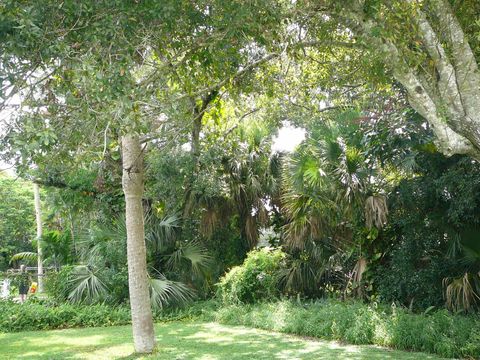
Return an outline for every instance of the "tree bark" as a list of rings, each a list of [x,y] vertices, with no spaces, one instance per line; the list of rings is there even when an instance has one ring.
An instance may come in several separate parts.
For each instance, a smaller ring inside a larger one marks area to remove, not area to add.
[[[435,66],[437,76],[433,76],[409,65],[399,46],[390,39],[374,35],[374,29],[382,25],[363,12],[364,0],[352,1],[345,13],[348,23],[357,35],[367,40],[375,51],[379,52],[389,61],[385,64],[391,69],[393,75],[406,89],[410,105],[428,121],[436,137],[436,143],[440,151],[445,155],[462,154],[468,155],[480,161],[480,75],[475,57],[448,1],[442,0],[430,0],[431,9],[443,32],[436,32],[423,9],[418,9],[415,18],[419,36],[426,52]]]
[[[34,196],[34,202],[36,218],[37,234],[36,232],[37,246],[37,262],[38,284],[38,292],[43,292],[43,257],[41,244],[42,232],[43,234],[42,227],[41,206],[39,185],[36,183],[33,184]]]
[[[153,320],[150,299],[146,261],[146,249],[144,231],[144,218],[142,202],[144,187],[143,153],[138,135],[127,135],[122,138],[122,148],[123,168],[122,185],[125,196],[127,240],[128,273],[129,281],[129,290],[134,344],[136,353],[151,353],[155,346],[155,336],[153,326]]]

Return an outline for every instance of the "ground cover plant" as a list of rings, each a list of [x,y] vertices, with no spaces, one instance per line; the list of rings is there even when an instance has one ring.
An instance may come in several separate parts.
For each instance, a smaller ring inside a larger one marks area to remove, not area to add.
[[[323,301],[300,304],[290,301],[270,303],[262,303],[254,305],[232,305],[220,308],[216,314],[216,320],[223,324],[240,325],[298,335],[345,342],[355,344],[372,344],[406,350],[434,353],[447,358],[478,358],[480,354],[480,317],[455,316],[445,311],[435,311],[429,314],[413,314],[404,309],[394,309],[384,306],[370,305],[359,303],[347,303],[336,301]]]
[[[445,358],[477,358],[480,354],[480,318],[476,316],[453,315],[444,310],[437,311],[432,310],[424,314],[416,314],[405,309],[382,305],[369,305],[357,301],[343,302],[336,300],[301,302],[289,300],[247,304],[225,304],[215,301],[199,302],[183,308],[167,308],[154,314],[155,321],[161,324],[175,322],[177,327],[188,326],[193,322],[216,322],[227,325],[238,325],[271,331],[332,341],[339,341],[345,344],[374,345],[410,351],[419,351],[438,355]],[[85,327],[106,327],[130,324],[130,310],[125,307],[103,305],[45,304],[32,302],[23,304],[16,304],[9,302],[0,302],[0,332],[8,333],[34,330],[63,329]]]

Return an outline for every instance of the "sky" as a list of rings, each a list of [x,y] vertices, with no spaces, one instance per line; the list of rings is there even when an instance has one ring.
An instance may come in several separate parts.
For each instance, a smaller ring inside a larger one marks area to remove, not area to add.
[[[275,151],[292,152],[305,138],[305,129],[295,127],[287,122],[285,122],[278,132],[277,136],[273,138],[273,143],[272,150]]]

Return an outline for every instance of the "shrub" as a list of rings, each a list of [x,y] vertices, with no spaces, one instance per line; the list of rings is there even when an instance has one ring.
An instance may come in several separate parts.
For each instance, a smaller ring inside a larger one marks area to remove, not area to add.
[[[388,303],[397,302],[404,306],[411,307],[415,310],[422,311],[432,306],[442,307],[445,303],[442,293],[442,279],[454,273],[458,265],[454,260],[443,255],[447,250],[438,244],[438,233],[417,238],[405,236],[395,244],[388,257],[389,261],[372,269],[372,277],[378,293],[380,301]]]
[[[59,271],[53,271],[46,274],[45,281],[45,291],[49,296],[51,298],[58,302],[64,302],[67,300],[69,293],[69,286],[68,281],[71,274],[73,270],[73,266],[65,266]]]
[[[453,315],[445,310],[442,310],[428,314],[416,314],[410,313],[403,309],[398,309],[385,306],[369,305],[358,302],[342,302],[331,300],[326,300],[303,304],[287,301],[241,305],[236,304],[223,307],[216,312],[216,320],[222,323],[233,325],[242,325],[304,336],[308,336],[357,344],[372,344],[391,347],[404,350],[423,351],[437,354],[448,357],[480,358],[480,317],[476,315],[465,316],[461,315]]]
[[[78,327],[100,327],[130,324],[131,320],[130,309],[126,306],[113,306],[104,304],[84,305],[65,303],[58,303],[54,300],[48,300],[31,297],[23,305],[10,300],[0,300],[0,332],[13,332],[35,330],[43,330]],[[215,312],[218,307],[218,303],[212,300],[208,301],[197,302],[183,308],[175,307],[154,311],[154,317],[156,321],[191,320],[213,321]]]
[[[218,286],[218,295],[225,304],[252,303],[262,300],[271,300],[279,297],[280,293],[278,287],[278,275],[284,261],[285,255],[281,250],[274,250],[267,248],[255,250],[248,253],[247,257],[242,265],[234,267],[220,279]]]
[[[76,305],[64,303],[57,305],[49,301],[33,300],[29,300],[23,304],[21,304],[11,301],[0,301],[0,332],[12,332],[32,330],[40,330],[75,327],[91,327],[121,325],[130,324],[130,310],[126,307],[114,307],[100,304],[94,305]]]

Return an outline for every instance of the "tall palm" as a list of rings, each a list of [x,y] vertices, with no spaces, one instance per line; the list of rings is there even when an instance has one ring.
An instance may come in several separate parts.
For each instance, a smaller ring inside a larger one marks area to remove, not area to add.
[[[269,128],[258,122],[250,122],[238,127],[231,138],[227,140],[225,145],[228,149],[222,157],[221,174],[225,191],[221,194],[213,196],[204,196],[199,199],[199,203],[204,209],[202,220],[202,227],[206,235],[210,235],[214,227],[234,215],[238,216],[238,224],[241,236],[249,248],[253,248],[257,244],[259,233],[259,228],[268,222],[268,212],[266,204],[278,205],[280,163],[278,154],[271,154],[271,134]]]
[[[338,269],[345,269],[344,264],[356,246],[351,228],[365,217],[365,204],[371,190],[369,182],[372,174],[365,161],[365,157],[358,143],[350,139],[356,139],[335,123],[322,124],[312,133],[284,163],[283,182],[283,208],[287,217],[285,228],[287,249],[293,258],[288,279],[293,280],[295,275],[298,285],[312,283],[319,285],[327,280],[331,283],[337,275]],[[348,270],[343,270],[345,276]]]

